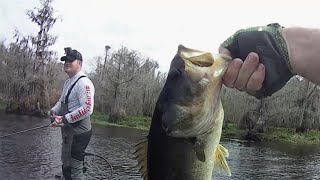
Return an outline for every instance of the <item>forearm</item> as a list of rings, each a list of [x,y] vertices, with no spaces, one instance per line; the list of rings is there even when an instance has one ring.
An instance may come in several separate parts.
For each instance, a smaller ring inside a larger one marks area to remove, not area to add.
[[[70,123],[74,123],[84,119],[89,116],[93,113],[93,107],[90,103],[90,105],[86,104],[87,105],[82,106],[74,111],[69,113],[65,115],[66,120]]]
[[[289,28],[284,28],[282,32],[288,47],[289,59],[291,65],[294,72],[299,75],[319,85],[320,85],[320,77],[319,73],[320,69],[320,61],[319,57],[320,47],[320,29],[303,28],[297,27],[291,27]]]

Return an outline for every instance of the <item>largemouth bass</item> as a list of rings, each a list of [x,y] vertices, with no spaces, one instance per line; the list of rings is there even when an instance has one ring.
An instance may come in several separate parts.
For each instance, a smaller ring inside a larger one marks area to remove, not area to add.
[[[157,101],[148,135],[146,139],[136,145],[136,151],[134,154],[138,162],[137,166],[144,179],[149,180],[211,180],[213,171],[218,170],[231,176],[231,172],[226,161],[225,157],[228,157],[228,150],[219,144],[221,135],[224,116],[224,112],[220,97],[220,90],[222,86],[222,77],[232,59],[229,56],[221,54],[213,55],[210,53],[192,49],[179,45],[177,53],[171,63],[166,81]]]

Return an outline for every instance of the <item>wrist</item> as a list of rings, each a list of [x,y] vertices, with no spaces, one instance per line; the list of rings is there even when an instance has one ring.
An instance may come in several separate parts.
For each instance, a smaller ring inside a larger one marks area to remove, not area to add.
[[[62,118],[62,122],[64,123],[68,123],[68,122],[65,115],[63,115]]]
[[[297,74],[311,80],[318,75],[319,68],[318,53],[320,49],[320,30],[316,29],[297,27],[291,27],[289,28],[284,28],[282,32],[284,38],[286,42],[288,47],[289,59],[293,69]]]

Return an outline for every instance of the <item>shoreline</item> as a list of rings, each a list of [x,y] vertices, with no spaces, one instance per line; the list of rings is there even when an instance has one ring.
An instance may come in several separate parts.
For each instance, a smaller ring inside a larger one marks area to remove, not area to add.
[[[320,145],[320,131],[316,130],[310,130],[304,133],[296,133],[295,129],[289,128],[272,127],[268,127],[268,131],[265,133],[258,133],[253,136],[259,139],[256,141],[250,141],[259,143],[259,141],[266,142],[276,142],[292,144],[316,144]],[[108,121],[108,115],[100,112],[95,111],[91,116],[91,122],[94,124],[110,126],[119,127],[132,128],[145,131],[148,131],[151,124],[151,117],[135,116],[129,116],[118,122],[114,123]],[[236,125],[231,123],[228,123],[223,126],[221,138],[237,139],[246,141],[251,142],[245,137],[249,134],[247,130],[238,129],[240,128]],[[5,106],[4,101],[0,101],[0,111],[5,112]],[[28,116],[35,116],[31,115],[25,114]],[[15,114],[14,112],[9,114]],[[20,113],[15,115],[21,115]]]

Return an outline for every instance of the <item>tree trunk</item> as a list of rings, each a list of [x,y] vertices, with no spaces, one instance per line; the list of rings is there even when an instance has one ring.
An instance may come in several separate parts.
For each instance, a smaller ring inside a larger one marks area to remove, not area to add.
[[[40,93],[41,101],[39,101],[40,103],[40,109],[48,109],[50,106],[49,96],[48,87],[48,83],[44,80],[41,81],[42,84],[40,85],[41,89]]]
[[[260,101],[260,103],[257,110],[258,113],[257,114],[259,115],[255,125],[253,131],[257,133],[262,133],[266,132],[267,129],[266,124],[265,118],[264,115],[264,111],[266,110],[265,108],[265,104],[266,102],[264,98],[263,97]]]
[[[111,109],[112,109],[109,117],[109,121],[115,123],[117,123],[127,116],[126,113],[126,112],[122,106],[119,96],[120,92],[119,93],[120,86],[117,82],[114,86],[115,87],[114,90],[113,101],[113,105]]]

